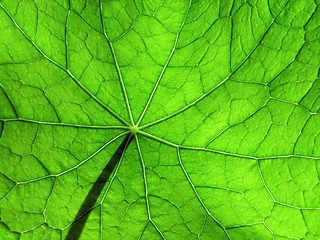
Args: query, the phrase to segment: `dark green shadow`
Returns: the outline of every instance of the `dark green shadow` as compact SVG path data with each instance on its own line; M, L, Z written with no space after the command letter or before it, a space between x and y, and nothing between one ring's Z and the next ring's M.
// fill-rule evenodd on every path
M104 187L116 166L119 162L124 152L129 145L133 138L133 134L128 134L113 155L97 179L87 195L77 214L65 239L66 240L78 240L83 230L91 211L96 203L96 202Z

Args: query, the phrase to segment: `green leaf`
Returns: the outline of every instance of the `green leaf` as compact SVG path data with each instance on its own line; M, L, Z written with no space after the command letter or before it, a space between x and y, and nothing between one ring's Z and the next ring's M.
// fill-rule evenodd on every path
M79 239L255 239L298 239L313 240L320 239L320 49L320 0L291 0L177 1L79 0L23 0L19 1L1 0L0 8L0 239L66 239L71 228L83 229ZM123 153L111 176L96 199L90 194L96 181L126 138L135 135ZM84 204L88 196L95 199L93 206Z

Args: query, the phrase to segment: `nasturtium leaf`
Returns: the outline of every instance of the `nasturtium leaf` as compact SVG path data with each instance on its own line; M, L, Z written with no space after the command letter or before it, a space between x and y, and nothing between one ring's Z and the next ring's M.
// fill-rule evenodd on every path
M320 0L196 0L147 0L0 0L0 239L72 239L68 233L76 225L81 230L80 239L155 239L223 239L242 240L294 239L317 240L320 236ZM89 193L115 152L119 161L96 199ZM94 201L93 207L83 208L84 201L91 197ZM119 148L130 136L133 140L119 153Z

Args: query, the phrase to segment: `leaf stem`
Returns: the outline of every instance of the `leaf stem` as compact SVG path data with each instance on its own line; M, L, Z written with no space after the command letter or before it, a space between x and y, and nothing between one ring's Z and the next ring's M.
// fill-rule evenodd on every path
M133 134L128 134L122 142L109 161L97 179L87 195L78 212L65 239L66 240L75 240L79 239L88 218L92 209L94 208L98 198L100 195L104 187L116 166L119 162L123 156L126 149L129 145L133 138Z

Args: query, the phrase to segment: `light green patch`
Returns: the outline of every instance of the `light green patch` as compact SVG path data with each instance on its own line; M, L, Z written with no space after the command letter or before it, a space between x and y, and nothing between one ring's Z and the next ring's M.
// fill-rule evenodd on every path
M42 239L65 240L75 225L82 240L100 239L187 240L248 240L320 239L320 72L320 0L236 0L232 1L212 0L187 1L147 0L107 0L91 1L1 0L0 5L0 239ZM110 160L115 160L122 141L130 136L132 140L119 157L119 161L99 194L87 196L106 167ZM92 209L80 208L89 199L93 199ZM74 220L83 214L89 214L86 223Z

